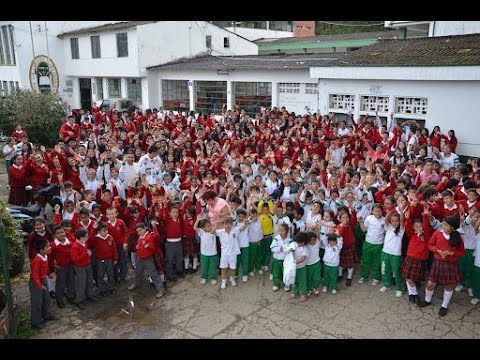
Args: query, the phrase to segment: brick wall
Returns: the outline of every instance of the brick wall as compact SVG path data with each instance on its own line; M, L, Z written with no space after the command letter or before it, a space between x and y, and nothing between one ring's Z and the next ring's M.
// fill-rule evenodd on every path
M302 37L315 36L315 21L294 21L294 37Z

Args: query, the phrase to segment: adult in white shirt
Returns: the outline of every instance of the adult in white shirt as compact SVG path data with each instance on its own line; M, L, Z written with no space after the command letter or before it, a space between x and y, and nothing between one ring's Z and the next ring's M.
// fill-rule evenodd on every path
M453 153L449 145L444 145L443 150L445 150L441 154L442 160L441 158L440 162L442 166L445 170L448 170L457 166L459 162L459 158L457 154Z
M366 232L366 235L362 250L362 263L361 278L359 279L359 283L363 283L369 279L371 267L373 267L373 280L372 285L377 286L381 278L381 256L385 234L385 219L383 216L382 206L379 204L375 204L372 211L374 215L369 215L365 220L360 218L359 221L362 231Z
M342 137L348 136L349 132L349 130L346 126L345 120L340 123L340 127L338 129L338 134L341 138Z
M330 156L330 160L332 161L335 166L342 166L345 155L345 148L343 144L339 146L334 142L332 142L332 145L328 148L328 152Z
M123 185L126 191L130 186L134 186L134 182L137 177L139 172L138 163L134 162L134 154L126 154L124 157L124 161L121 166L119 172L119 176L124 179Z
M158 171L160 171L160 165L162 164L162 160L159 156L159 148L153 145L148 148L148 153L144 155L140 158L138 163L139 173L141 174L145 174L145 170L148 168L152 168Z

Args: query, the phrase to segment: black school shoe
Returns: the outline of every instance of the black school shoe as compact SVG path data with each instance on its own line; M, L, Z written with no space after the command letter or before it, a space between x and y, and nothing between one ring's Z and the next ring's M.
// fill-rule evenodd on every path
M75 302L75 298L68 298L67 296L67 302L71 304L74 304Z
M79 303L76 304L76 305L80 310L84 310L85 308L85 303L83 302Z
M56 295L54 291L50 291L50 293L49 293L51 298L54 299L56 298Z
M426 307L432 304L432 302L428 302L424 300L419 300L417 304L420 308Z
M42 322L43 323L33 324L30 326L34 329L40 330L44 328L45 328L45 324Z
M446 315L448 311L448 309L443 307L440 307L438 314L442 317Z
M57 306L60 308L65 308L66 304L65 306L65 302L61 301L57 301Z
M352 279L347 279L346 282L346 286L351 286L352 283Z
M59 320L57 319L59 318L54 315L51 314L45 317L44 318L45 321L52 321Z
M338 275L337 282L341 282L343 279L343 275L340 275L339 277Z

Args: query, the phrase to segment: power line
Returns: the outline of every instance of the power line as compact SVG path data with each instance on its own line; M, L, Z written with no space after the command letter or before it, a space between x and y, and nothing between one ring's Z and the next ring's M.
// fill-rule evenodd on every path
M355 27L375 26L385 25L384 24L384 22L375 24L350 24L336 23L324 21L317 21L317 22L326 24L338 26Z

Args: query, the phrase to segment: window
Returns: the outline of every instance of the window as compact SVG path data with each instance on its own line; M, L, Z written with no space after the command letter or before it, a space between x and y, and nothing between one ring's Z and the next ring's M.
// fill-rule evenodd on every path
M117 48L117 57L128 57L128 40L127 33L118 33L116 34Z
M360 110L363 111L373 112L377 111L382 112L389 112L389 97L387 96L361 96L360 103Z
M189 111L189 89L187 80L162 80L162 93L163 107L166 109L174 109L178 111Z
M272 91L271 82L233 82L233 88L234 104L240 108L250 114L259 113L262 107L271 108Z
M121 80L117 78L109 78L107 83L108 85L108 96L111 98L120 98L121 96Z
M305 86L305 94L317 94L319 93L318 88L318 83L306 83Z
M210 35L206 35L206 47L209 49L213 48L212 47L212 36Z
M227 100L227 81L195 81L195 100L196 98L195 107L196 111L206 113L210 113L212 112L217 114L221 113L222 109L226 104Z
M230 46L229 37L224 37L224 48L229 48Z
M331 94L329 96L329 107L333 109L339 109L352 110L354 109L355 95L332 94Z
M127 79L127 97L130 99L136 100L141 102L142 100L142 88L141 79Z
M1 34L0 35L0 65L1 65L5 64L5 60L3 48L4 46L3 47L3 42Z
M8 96L9 93L8 88L8 83L7 81L3 81L3 86L4 96Z
M278 89L279 93L299 94L300 92L300 83L279 83L278 85Z
M15 82L15 86L18 91L20 89L19 84L19 82Z
M78 38L72 38L70 39L71 47L71 53L72 59L79 59L79 51Z
M270 21L269 24L269 29L272 30L283 31L287 31L292 32L293 30L293 21Z
M400 97L395 98L395 113L408 114L423 115L427 114L428 100L427 98Z
M98 36L92 36L90 37L91 41L91 44L92 58L101 58L100 39L100 37Z
M16 89L14 80L9 82L10 86L10 92L11 94L15 93Z
M2 35L3 45L5 53L5 64L12 64L11 57L11 53L9 37L8 30L8 26L5 25L1 27L1 31Z
M12 64L16 65L15 50L14 45L13 30L13 26L9 25L9 32L11 45L12 49L11 54L12 60Z
M96 78L96 99L103 99L103 79L101 78Z

